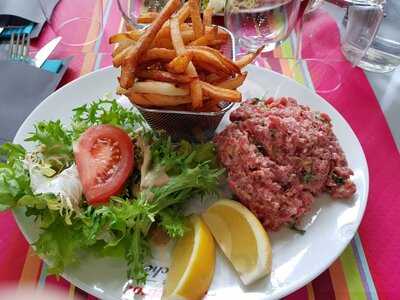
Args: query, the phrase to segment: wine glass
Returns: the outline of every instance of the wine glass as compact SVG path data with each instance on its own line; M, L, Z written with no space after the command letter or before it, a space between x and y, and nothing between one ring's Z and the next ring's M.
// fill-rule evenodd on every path
M326 35L333 34L333 32L322 32L324 24L320 22L322 14L326 13L323 8L326 0L305 0L300 9L299 18L296 26L297 36L295 48L295 63L292 64L291 71L294 75L297 71L302 69L306 66L310 74L316 74L313 79L314 90L320 94L333 92L340 88L342 83L342 77L331 62L338 59L336 49L329 49L329 45L325 45L324 41L318 37L323 33ZM312 51L304 51L311 48ZM341 24L335 24L335 26L340 25Z
M48 0L39 0L40 6L48 24L51 28L55 35L62 37L61 43L66 46L77 47L87 46L93 44L99 39L103 32L103 0L60 0L52 12L48 8Z
M235 0L226 0L224 15L225 15L225 27L229 29L238 41L240 46L253 51L264 45L264 52L271 51L289 36L295 25L298 16L301 0Z
M127 23L132 25L137 28L142 28L146 25L138 23L138 18L141 14L149 12L159 12L166 4L169 0L117 0L117 4L122 16Z

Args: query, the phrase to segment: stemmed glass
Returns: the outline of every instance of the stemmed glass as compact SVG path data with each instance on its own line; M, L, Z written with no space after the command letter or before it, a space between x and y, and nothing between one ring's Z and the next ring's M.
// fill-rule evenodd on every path
M317 39L319 28L315 25L319 24L314 20L319 17L320 9L323 5L325 1L323 0L308 0L304 1L300 10L298 21L296 25L297 37L295 49L295 63L292 65L291 72L294 73L299 69L301 69L301 64L306 64L310 73L317 74L319 75L314 78L314 88L317 93L327 93L332 92L340 88L342 81L341 75L329 61L335 57L329 57L329 54L325 53L327 56L323 57L313 56L309 54L303 56L303 41L308 41L308 46L317 47L321 41ZM333 34L328 32L325 34ZM335 52L332 56L336 56Z
M289 36L296 23L297 18L300 6L301 0L260 0L256 1L240 0L227 0L225 6L224 14L225 18L225 25L234 35L237 39L240 46L249 50L255 50L261 46L264 46L263 51L268 52L274 49Z
M147 12L159 12L164 7L168 0L153 0L155 1L149 0L117 0L117 4L122 16L127 23L139 29L146 25L144 25L139 23L137 20L140 15Z
M57 5L52 12L48 10L48 0L39 0L40 6L48 24L56 36L62 37L61 43L66 46L75 47L82 47L90 45L96 42L101 36L103 32L103 0L61 0Z

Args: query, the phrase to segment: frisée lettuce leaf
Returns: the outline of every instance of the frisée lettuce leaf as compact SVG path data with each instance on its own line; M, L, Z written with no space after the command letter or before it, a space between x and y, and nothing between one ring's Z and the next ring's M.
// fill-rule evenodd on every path
M104 99L100 99L97 101L74 108L71 129L72 137L74 141L87 129L93 126L103 124L109 124L121 127L129 134L132 136L137 130L146 127L146 124L142 116L131 108L126 108L114 100Z
M0 166L0 212L15 206L20 197L31 194L30 185L30 181L28 172L24 167L23 162L26 152L22 146L13 144L5 143L0 148L0 153L1 157Z
M21 145L5 144L0 147L1 160L0 165L0 211L12 208L24 208L26 216L33 217L40 230L39 237L32 245L38 254L46 259L50 273L58 274L64 271L65 267L77 264L89 253L101 256L110 256L121 257L126 260L128 279L134 279L139 285L146 281L146 260L151 257L150 236L151 228L156 226L164 230L170 238L181 238L185 232L185 217L183 213L183 205L189 198L198 197L217 192L218 178L224 172L217 167L215 155L215 146L211 143L194 145L186 141L174 144L167 135L149 130L141 115L129 108L123 107L114 100L103 99L75 108L70 126L64 126L59 120L38 122L26 140L37 144L35 150L28 153ZM124 191L118 196L112 197L106 205L98 206L90 206L84 201L78 202L79 208L65 206L58 193L35 193L28 162L33 162L42 175L55 179L74 164L73 144L86 129L99 124L111 124L123 128L132 138L135 143L146 140L148 172L155 176L161 174L165 180L160 184L150 184L145 187L138 185L141 175L139 170L135 171L127 182ZM141 147L135 147L136 162L138 170L144 154L139 155Z

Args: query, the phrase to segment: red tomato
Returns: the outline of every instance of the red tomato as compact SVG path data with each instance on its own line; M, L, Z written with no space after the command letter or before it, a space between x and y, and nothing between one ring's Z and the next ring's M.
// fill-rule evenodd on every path
M86 130L79 139L74 151L75 160L85 196L89 204L107 203L110 197L119 193L122 189L124 184L132 172L134 165L134 147L128 134L123 130L117 127L110 125L99 125Z

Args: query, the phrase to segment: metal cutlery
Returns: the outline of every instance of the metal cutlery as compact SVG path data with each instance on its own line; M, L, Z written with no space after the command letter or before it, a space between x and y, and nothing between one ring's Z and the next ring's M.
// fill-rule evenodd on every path
M29 56L30 39L29 34L24 34L12 32L11 39L10 38L8 57L10 60L23 61L40 68L62 39L61 37L55 38L42 47L35 55L32 59Z
M18 32L12 32L10 41L9 45L9 49L8 56L10 60L22 60L24 61L29 59L28 53L30 45L30 38L29 34Z
M56 37L58 38L55 38L49 42L38 51L34 57L32 62L36 67L40 68L62 39L61 37Z

